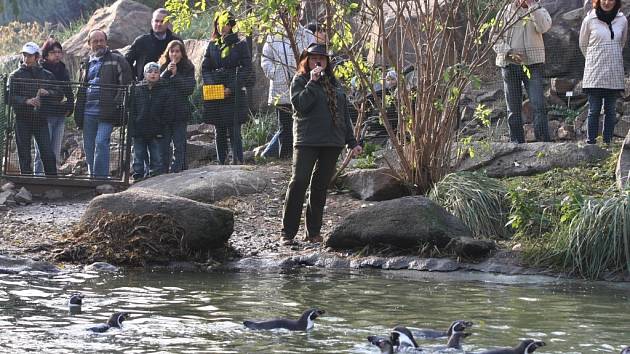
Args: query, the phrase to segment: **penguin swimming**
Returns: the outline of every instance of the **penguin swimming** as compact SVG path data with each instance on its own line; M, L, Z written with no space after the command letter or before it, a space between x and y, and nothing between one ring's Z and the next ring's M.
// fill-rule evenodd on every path
M394 352L393 344L392 344L391 340L385 337L379 336L368 336L367 338L369 342L373 345L377 346L381 351L381 354L393 354Z
M130 314L126 312L116 312L110 316L107 323L98 325L87 329L89 331L100 333L105 332L111 328L122 328L122 322L126 320L130 317Z
M473 323L469 321L464 321L461 320L453 322L448 331L450 333L446 346L447 348L462 349L461 340L471 335L471 333L466 333L465 330L473 326Z
M478 354L529 354L533 353L536 349L546 345L543 341L537 341L530 339L521 341L519 345L513 348L503 348L485 351Z
M392 330L390 338L393 345L399 347L403 347L420 348L415 340L413 335L409 329L403 326L397 326Z
M307 331L313 328L315 319L325 313L325 311L316 308L312 308L303 312L298 320L280 319L276 319L256 322L248 320L244 321L243 323L247 328L255 330L285 329L293 331Z
M413 330L414 336L418 338L430 339L434 339L447 338L451 336L454 327L458 325L464 325L468 327L472 326L472 322L463 320L454 320L446 331L442 331L430 329L425 329Z
M625 348L621 350L620 354L630 354L630 347L625 347Z
M84 297L85 296L80 293L76 292L77 293L72 293L69 299L68 304L70 307L77 306L82 306L82 300Z

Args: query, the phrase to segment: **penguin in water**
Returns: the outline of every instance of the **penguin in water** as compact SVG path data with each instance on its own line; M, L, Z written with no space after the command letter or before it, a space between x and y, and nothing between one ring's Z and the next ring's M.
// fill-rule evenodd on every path
M541 341L536 341L532 339L527 339L522 341L519 345L513 348L503 348L484 351L477 354L529 354L533 353L537 349L541 347L547 345Z
M449 336L445 349L449 348L458 349L462 349L461 343L462 339L471 335L471 333L465 333L465 329L472 327L473 323L469 321L458 320L452 323L448 330ZM420 349L411 331L407 328L403 326L396 326L391 333L391 342L400 348L406 347Z
M303 312L298 320L280 319L275 319L257 322L248 320L244 321L243 323L247 328L255 330L287 329L291 331L307 331L313 328L315 319L325 313L325 311L316 308L312 308Z
M393 354L394 352L394 347L391 340L388 338L380 336L368 336L367 339L371 344L376 346L381 350L381 354Z
M391 331L390 338L391 342L394 346L401 347L420 348L415 340L413 335L410 330L406 327L402 326L397 326Z
M626 347L621 350L620 354L630 354L630 346L628 347Z
M130 314L126 312L116 312L111 315L107 322L107 323L88 328L87 330L92 332L101 333L105 332L111 328L122 328L122 322L130 318Z
M85 296L80 293L76 292L77 293L72 293L68 301L68 305L70 314L73 315L81 313L81 311L82 301L84 297Z
M434 339L447 338L451 336L454 327L458 325L464 324L468 327L472 326L472 322L463 320L454 320L446 331L442 331L430 329L425 329L413 330L414 336L418 338L430 339Z

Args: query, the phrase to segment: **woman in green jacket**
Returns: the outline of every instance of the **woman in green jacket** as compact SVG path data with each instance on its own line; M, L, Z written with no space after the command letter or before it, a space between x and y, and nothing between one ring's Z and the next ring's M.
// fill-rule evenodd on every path
M290 91L294 122L293 129L294 141L292 175L286 195L283 213L283 227L280 238L283 245L292 245L298 230L306 191L310 184L310 193L306 211L306 240L310 242L321 242L322 238L320 232L328 185L335 171L337 161L343 147L347 146L355 156L361 153L362 149L355 139L346 96L333 74L325 44L312 43L300 56L295 76L292 82Z

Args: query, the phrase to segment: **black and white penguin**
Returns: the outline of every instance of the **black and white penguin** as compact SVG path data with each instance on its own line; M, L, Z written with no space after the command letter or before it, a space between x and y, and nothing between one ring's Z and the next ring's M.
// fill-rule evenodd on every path
M463 321L455 321L451 326L448 331L450 334L446 346L447 348L462 349L461 342L463 339L471 335L471 333L466 333L465 330L473 326L473 323L469 321Z
M622 349L620 353L621 354L630 354L630 347L626 347Z
M393 354L394 352L394 347L390 339L380 336L368 336L367 338L369 342L373 345L377 346L381 351L381 354Z
M446 331L442 331L430 329L416 329L412 331L412 332L416 338L430 339L434 339L447 338L451 336L454 327L462 324L468 327L472 326L472 322L463 320L456 320L451 323L449 327Z
M541 347L547 345L541 341L536 341L532 339L527 339L522 341L519 345L513 348L502 348L485 351L478 354L531 354L537 349Z
M404 326L396 326L392 331L390 335L391 341L394 346L400 347L404 347L419 348L419 346L415 340L413 335L409 329Z
M126 320L130 317L130 314L126 312L116 312L110 316L107 323L98 325L87 329L89 331L100 333L105 332L111 328L122 328L122 322Z
M68 304L70 307L77 306L82 306L82 301L84 297L85 296L80 293L76 292L77 293L72 293L69 299Z
M242 323L249 329L258 330L285 329L293 331L307 331L313 328L315 319L325 313L325 311L316 308L312 308L303 312L298 320L281 319L277 319L262 321L253 321L247 320Z

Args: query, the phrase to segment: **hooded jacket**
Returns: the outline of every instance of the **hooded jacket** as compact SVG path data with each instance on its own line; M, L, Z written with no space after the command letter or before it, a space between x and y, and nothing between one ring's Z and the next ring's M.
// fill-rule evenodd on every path
M150 87L146 80L132 87L132 103L130 109L130 114L129 135L136 138L152 139L160 137L164 132L166 123L172 115L173 109L172 93L166 80L161 79Z
M580 32L579 43L580 48L586 60L585 65L582 85L583 89L594 88L601 88L619 90L625 90L624 77L624 62L622 52L627 40L627 30L628 24L626 18L620 10L612 22L612 26L614 33L614 39L611 39L611 33L608 25L604 22L598 19L594 9L592 9L583 20Z
M507 29L498 37L493 49L497 53L496 60L496 65L500 67L505 67L511 63L507 55L510 50L520 52L524 54L524 58L523 62L518 64L529 65L545 63L545 48L542 34L548 31L552 25L552 20L549 12L538 4L536 4L530 8L523 8L516 5L513 0L496 16L505 24Z
M284 35L277 34L268 36L264 45L261 58L261 66L266 78L270 81L269 90L268 103L271 105L283 105L290 104L289 92L291 81L295 73L296 65L296 59L291 48L289 39ZM295 33L295 39L299 55L310 43L315 42L315 38L311 32L300 26Z
M339 147L347 146L349 148L353 148L358 144L354 136L353 127L350 117L347 97L341 88L337 86L337 119L334 123L328 104L328 98L323 87L319 82L311 81L304 75L296 75L293 80L290 92L294 113L293 117L294 121L293 128L294 146Z
M45 112L51 109L52 105L60 102L63 96L58 87L52 81L56 80L52 73L38 65L32 66L31 67L21 64L19 68L12 72L9 77L9 90L8 94L9 98L9 103L13 108L17 120L31 120L35 126L42 126L47 124L46 116ZM41 105L39 109L35 109L33 106L26 104L26 100L37 96L37 92L41 88L45 89L49 92L49 96L41 96ZM42 80L45 82L40 82L35 80Z

